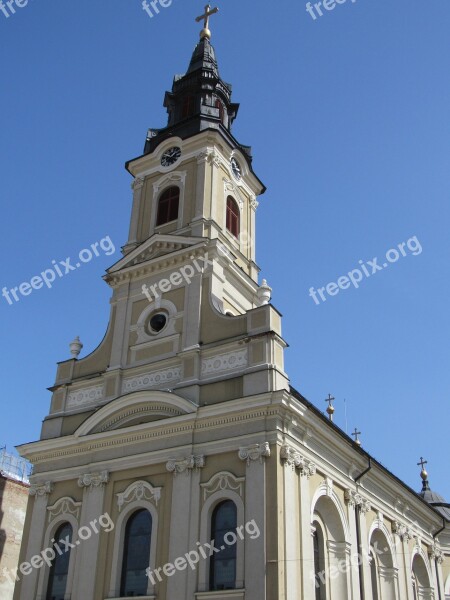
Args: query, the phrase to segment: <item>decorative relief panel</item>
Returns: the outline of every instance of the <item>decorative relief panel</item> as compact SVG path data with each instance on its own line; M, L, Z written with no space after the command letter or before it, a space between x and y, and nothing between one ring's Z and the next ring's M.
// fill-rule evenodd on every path
M231 472L220 472L213 476L207 483L201 484L203 491L203 499L204 501L213 494L219 491L229 490L238 493L242 498L244 486L245 477L235 477Z
M179 381L182 377L182 371L181 366L169 369L156 371L154 372L124 379L122 383L122 394L140 390L147 389L156 386L160 386L170 382Z
M157 505L161 497L161 487L155 488L150 483L140 480L132 484L122 493L117 494L119 511L121 510L124 505L134 501L146 500L152 502Z
M79 518L80 508L82 504L81 502L75 502L72 498L68 497L63 497L51 506L47 507L48 512L49 510L48 520L49 522L56 517L60 515L65 515L69 514L74 516L78 520Z
M226 353L202 360L201 372L202 376L228 371L240 368L245 368L248 364L248 351L246 347L245 349Z
M167 462L166 467L167 471L171 472L175 475L185 472L188 474L194 469L199 469L205 467L205 459L204 455L192 455L184 459L171 459Z
M66 408L74 408L99 401L103 398L103 384L87 388L81 389L73 391L68 394L66 404Z
M258 461L261 463L263 462L263 458L270 457L271 454L270 449L269 442L265 442L261 444L256 444L245 447L241 447L238 454L240 459L246 461L248 467L252 461Z

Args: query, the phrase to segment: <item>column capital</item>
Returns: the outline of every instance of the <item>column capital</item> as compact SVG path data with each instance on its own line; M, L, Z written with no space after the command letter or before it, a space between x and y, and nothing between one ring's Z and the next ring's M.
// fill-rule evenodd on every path
M344 495L346 503L352 508L360 507L361 514L365 514L371 510L371 503L367 500L358 492L350 489L346 489Z
M435 543L429 548L428 553L430 560L436 560L438 564L442 564L444 561L444 556L442 551L438 544Z
M402 541L406 541L407 542L413 538L414 534L411 528L404 524L398 521L393 521L391 529L393 533L398 535Z
M268 442L264 442L243 447L239 449L238 455L240 459L247 462L247 466L250 466L251 462L259 460L260 464L263 462L263 458L270 457L271 453L270 450L270 446Z
M54 487L53 483L51 481L47 481L41 484L35 483L31 484L29 490L29 495L39 497L47 496L53 491Z
M101 472L88 473L81 475L78 480L78 486L81 488L86 488L91 491L95 488L102 487L108 483L109 479L109 472L105 470Z
M280 455L281 459L285 461L285 466L290 466L294 470L295 468L299 469L302 476L306 476L308 478L316 473L316 465L307 459L291 446L285 443L281 448Z
M176 475L184 472L189 475L194 469L197 470L203 468L205 465L205 455L191 455L183 459L170 459L166 464L166 468L168 472L172 472L176 477Z
M134 190L138 190L142 188L144 183L144 179L140 177L136 177L134 181L131 184L131 188Z

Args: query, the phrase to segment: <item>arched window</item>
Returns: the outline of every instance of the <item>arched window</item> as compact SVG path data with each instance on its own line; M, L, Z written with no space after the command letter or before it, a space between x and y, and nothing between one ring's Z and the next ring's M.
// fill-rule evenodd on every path
M237 507L233 501L227 500L219 504L215 509L212 516L211 529L211 539L213 539L215 548L222 549L218 552L213 554L210 560L210 590L218 590L235 589L236 583L236 543L230 544L231 539L225 540L227 533L232 532L236 533L237 523Z
M215 107L219 109L219 117L222 123L224 122L224 109L223 105L221 101L217 99L215 102Z
M142 509L133 513L128 520L125 532L121 585L121 596L131 597L136 596L145 596L147 593L148 581L146 570L149 566L150 558L150 551L152 527L152 518L148 510Z
M175 220L178 218L179 202L180 191L178 187L174 186L164 191L160 198L159 198L157 215L156 226L165 224Z
M314 526L313 540L314 558L315 590L315 600L326 600L326 578L325 580L326 573L324 555L324 540L323 533L319 524L315 521Z
M186 96L183 101L181 118L186 118L191 116L194 114L195 106L195 98L192 96Z
M239 208L235 200L229 195L227 199L226 216L226 227L229 232L236 237L240 236L239 235L240 227L240 215Z
M66 543L61 545L66 549L60 553L62 549L59 545L59 552L56 546L60 540L71 542L73 532L70 523L65 523L59 527L54 537L55 541L55 556L50 569L47 591L46 600L64 600L66 592L69 569L70 557L71 550Z

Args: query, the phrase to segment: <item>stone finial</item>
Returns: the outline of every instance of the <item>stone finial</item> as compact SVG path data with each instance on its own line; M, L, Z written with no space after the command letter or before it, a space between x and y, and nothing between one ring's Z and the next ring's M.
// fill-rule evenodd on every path
M78 335L69 345L71 354L73 358L77 359L83 347L83 345L80 340L80 339Z
M269 304L270 300L271 300L272 288L267 284L267 280L263 278L262 282L257 291L257 295L258 305L261 306Z

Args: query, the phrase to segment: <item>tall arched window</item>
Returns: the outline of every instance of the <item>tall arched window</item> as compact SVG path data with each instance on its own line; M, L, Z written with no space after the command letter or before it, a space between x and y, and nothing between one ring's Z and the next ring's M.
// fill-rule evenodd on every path
M121 595L129 597L138 596L145 596L147 593L148 581L146 570L149 566L152 526L152 517L148 510L142 509L132 514L127 523L125 533L121 585Z
M224 122L224 107L221 101L217 99L215 102L215 107L219 109L219 117L222 123Z
M66 592L69 569L70 557L71 550L66 545L62 544L66 550L61 553L55 548L55 558L50 569L47 591L46 600L64 600ZM55 547L61 539L71 543L73 530L69 523L64 523L57 531L54 538L56 540ZM57 547L62 550L60 546Z
M240 229L240 214L238 205L234 199L229 195L227 199L226 216L226 227L229 232L236 237L240 236L239 235Z
M211 537L214 541L214 547L222 549L218 552L213 554L210 560L210 590L218 590L235 589L236 583L236 543L230 544L231 540L227 538L227 533L232 532L236 533L237 523L237 507L233 501L227 500L219 504L215 509L212 516L211 529Z
M183 101L181 118L186 118L193 115L195 107L195 98L192 96L186 96Z
M324 555L324 539L322 530L319 524L315 521L314 526L313 540L314 558L315 590L315 600L326 600L326 578L325 580L326 573Z
M158 206L156 225L157 226L165 224L175 220L178 218L179 202L180 191L178 187L172 186L163 192L159 199Z

